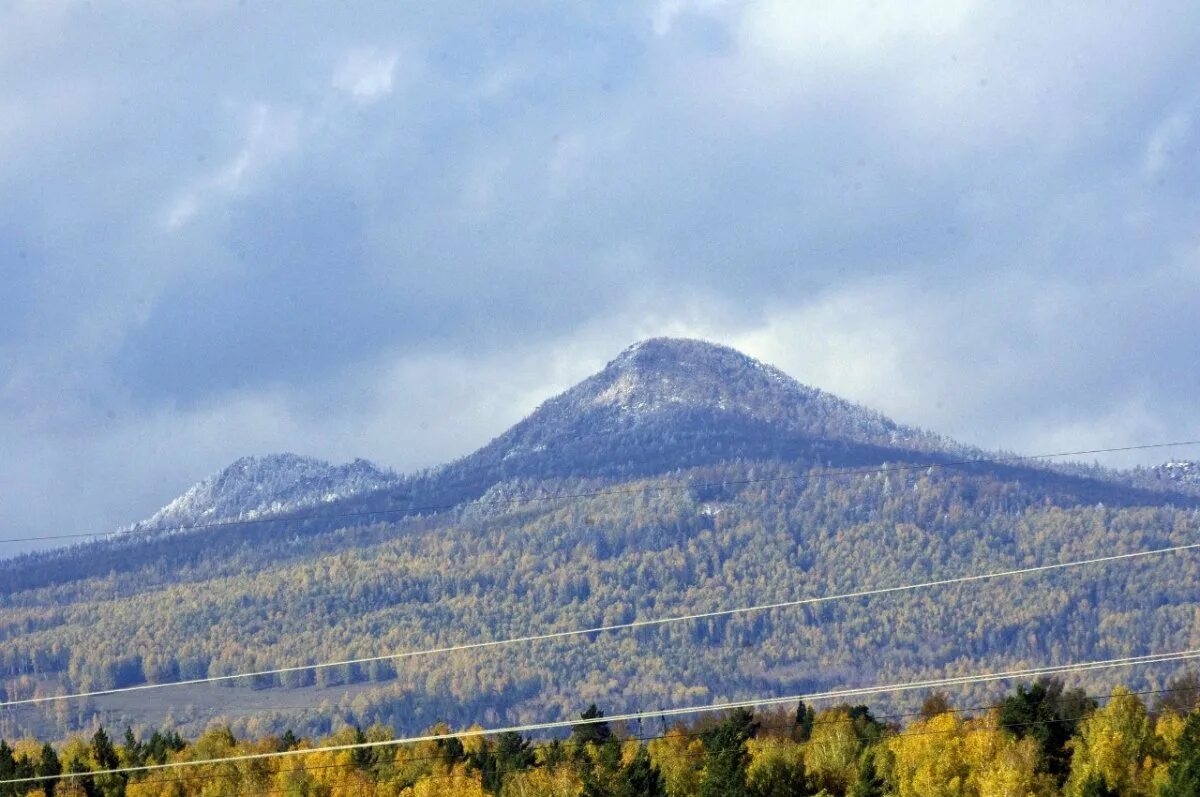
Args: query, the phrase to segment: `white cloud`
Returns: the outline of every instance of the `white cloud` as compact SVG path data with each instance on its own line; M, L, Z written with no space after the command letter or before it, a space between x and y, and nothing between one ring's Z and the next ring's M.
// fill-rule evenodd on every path
M973 9L973 3L932 0L894 4L859 1L821 0L817 2L796 3L785 0L767 0L746 5L738 26L739 41L746 51L782 66L811 69L822 63L861 68L903 52L917 54L935 42L961 32Z
M300 114L297 110L273 108L264 103L258 103L251 107L239 149L230 159L213 172L197 180L177 197L166 212L165 225L168 230L176 230L188 222L207 205L220 200L243 192L254 175L263 171L283 158L297 152L300 142Z
M399 54L394 51L385 51L371 47L355 49L347 53L335 70L332 82L334 87L349 94L359 101L369 102L379 99L391 93L393 89L396 70L400 60Z

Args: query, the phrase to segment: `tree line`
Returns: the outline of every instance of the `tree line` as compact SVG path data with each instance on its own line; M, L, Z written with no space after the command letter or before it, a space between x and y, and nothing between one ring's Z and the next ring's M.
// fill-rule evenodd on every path
M866 705L840 705L819 709L805 704L767 711L735 710L685 723L610 724L593 703L565 738L533 739L514 733L455 736L443 722L429 729L436 739L408 745L385 744L332 751L316 748L382 742L395 738L390 727L344 727L322 740L285 733L241 740L226 726L215 726L189 742L174 731L156 731L144 739L129 728L117 743L103 726L55 745L39 740L0 741L0 781L37 777L36 783L0 784L0 797L606 797L1196 797L1200 790L1200 678L1190 674L1175 680L1152 704L1123 687L1099 701L1052 678L1021 685L989 709L955 709L945 694L931 693L913 716L877 715ZM280 752L285 756L114 774L107 770Z

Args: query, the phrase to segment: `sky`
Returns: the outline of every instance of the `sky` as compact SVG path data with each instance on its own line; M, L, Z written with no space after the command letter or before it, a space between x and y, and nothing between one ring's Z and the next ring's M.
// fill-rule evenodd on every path
M464 3L71 2L11 0L0 6L0 537L103 531L145 517L188 486L242 455L289 451L340 461L362 456L404 472L466 454L639 339L657 335L697 336L738 347L809 383L972 444L1035 453L1200 438L1200 6L1190 3L1087 4L782 2ZM1139 462L1200 455L1200 449L1144 454Z

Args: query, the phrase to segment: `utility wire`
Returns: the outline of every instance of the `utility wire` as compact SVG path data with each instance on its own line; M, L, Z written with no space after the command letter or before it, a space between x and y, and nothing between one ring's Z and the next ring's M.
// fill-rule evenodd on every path
M175 777L133 781L140 786L163 784L177 784L244 777L244 772L224 770L217 772L188 775L176 774ZM301 766L273 771L272 776L357 767L362 765L352 761L340 761L331 763L309 764L302 762ZM651 741L669 738L696 738L704 735L704 730L682 730L677 726L670 731L651 735L632 735L623 737L623 741ZM971 730L975 732L1077 721L1088 718L1089 714L1046 720L1000 724ZM1126 690L1126 694L1139 697L1186 692L1196 693L1194 686L1133 691ZM1001 709L1004 703L946 709L938 714L961 714ZM829 725L852 724L858 721L855 717L817 718L813 722L813 728ZM923 715L920 710L872 716L876 721L897 720ZM952 733L954 730L924 730L920 731L895 731L888 738L919 735ZM445 754L406 756L403 764L446 759ZM781 726L763 722L757 726L759 730L790 730L796 727L794 720ZM1117 696L1116 692L1097 695L1083 695L1084 700L1109 700ZM597 721L606 722L611 718L604 717ZM242 796L256 793L243 791ZM85 776L92 773L76 773ZM312 751L305 748L302 752Z
M303 750L290 750L253 753L222 757L113 768L83 773L69 773L0 780L0 785L12 785L78 777L90 777L176 769L187 767L366 749L371 749L443 740L492 736L507 733L523 733L558 730L591 724L625 722L708 713L727 710L794 703L801 701L835 700L882 693L899 692L1036 677L1073 672L1083 672L1200 658L1200 648L1172 652L942 678L921 681L813 692L782 697L761 698L627 713L599 718L564 720L491 728L468 729L460 732L435 733L384 740L331 745Z
M728 609L602 625L588 628L551 632L476 642L322 663L299 665L161 683L153 683L59 695L48 695L0 702L0 709L22 706L182 686L232 681L237 679L274 676L297 672L445 654L603 633L651 627L824 603L855 598L862 598L1053 571L1188 551L1200 548L1200 542L1170 547L980 574L940 579L898 586L884 587Z
M216 521L205 523L129 531L112 531L0 538L0 544L34 541L109 537L114 540L139 540L159 535L217 528L315 520L339 520L396 515L412 515L448 511L472 501L486 505L511 502L518 500L528 503L553 502L616 495L740 486L836 476L956 467L980 464L1002 464L1077 456L1128 452L1191 446L1200 446L1200 439L1029 455L996 456L882 466L834 468L823 470L814 477L812 473L702 483L680 482L665 485L610 489L525 497L521 499L502 497L469 499L454 503L327 514L314 513Z
M960 733L998 733L1007 730L1082 721L1088 718L1090 713L1071 717L996 724L971 728L907 730L884 734L881 739ZM246 772L234 771L158 780L135 780L132 784L140 787L164 783L175 785L186 783L245 778ZM551 770L580 765L579 761L567 759L553 763L537 762L507 767L497 762L497 773L503 776L539 769ZM736 750L746 742L695 751L689 750L670 754L658 753L652 756L652 764L665 760L700 759L709 754ZM300 773L358 768L369 770L371 765L364 766L352 761L342 761L334 763L308 765L269 773L268 777ZM644 736L636 735L617 740L643 743L670 738L693 739L704 736L705 731L679 731ZM433 772L417 775L415 781L473 779L474 775L483 773L467 764L466 771L438 773ZM227 797L269 797L295 790L291 784L264 790L245 790L233 793ZM378 787L413 777L409 772L397 772L390 776L371 780L368 784L376 794ZM854 723L859 720L851 717L814 721L813 727ZM408 757L403 764L426 761L447 760L446 754ZM794 724L780 725L758 724L755 731L786 730L794 728ZM971 709L950 709L942 713L957 713ZM1108 694L1100 698L1112 698L1115 694ZM889 719L888 714L874 719ZM82 777L94 773L76 773ZM1130 692L1132 696L1146 692ZM891 716L910 716L915 713Z

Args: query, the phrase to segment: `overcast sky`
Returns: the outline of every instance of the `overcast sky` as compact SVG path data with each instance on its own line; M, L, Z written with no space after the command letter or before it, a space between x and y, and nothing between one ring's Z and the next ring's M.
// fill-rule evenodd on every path
M753 3L688 0L636 3L71 3L15 0L0 8L0 537L102 530L138 519L239 455L288 450L338 460L362 456L403 471L467 453L637 339L660 334L697 336L734 345L810 383L971 443L1037 452L1200 437L1200 9L1196 4Z

